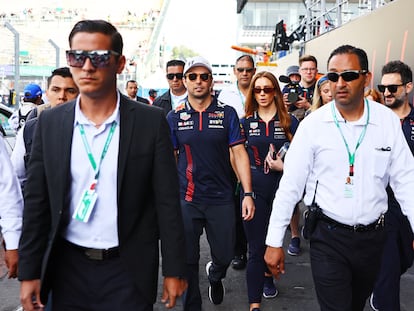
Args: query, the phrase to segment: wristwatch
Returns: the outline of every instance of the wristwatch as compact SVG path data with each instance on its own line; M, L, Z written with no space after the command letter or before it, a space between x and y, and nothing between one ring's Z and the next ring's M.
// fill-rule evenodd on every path
M244 195L244 197L248 197L246 196L251 197L253 197L251 198L256 199L256 194L253 192L245 192Z

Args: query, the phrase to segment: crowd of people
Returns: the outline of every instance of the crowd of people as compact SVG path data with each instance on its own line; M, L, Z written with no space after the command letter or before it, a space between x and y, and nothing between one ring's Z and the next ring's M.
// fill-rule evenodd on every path
M3 7L0 13L0 21L7 21L28 22L30 23L42 21L48 22L53 21L62 21L73 22L73 20L81 18L84 19L95 13L89 6L83 7L80 4L78 7L68 8L67 9L59 6L53 7L28 7L19 9ZM160 8L158 7L156 2L154 2L154 7L147 10L139 10L133 9L117 10L112 12L108 12L108 18L112 19L112 22L120 27L141 27L149 24L153 24L158 18L160 14Z
M309 239L311 266L317 299L321 310L363 311L368 300L373 310L399 310L399 284L401 275L413 264L414 198L409 194L414 185L414 143L412 138L414 111L408 97L413 88L411 69L401 61L391 61L383 66L378 102L368 97L371 75L365 50L344 44L330 53L325 74L319 74L316 56L303 54L279 80L288 84L282 89L277 77L269 71L258 71L250 54L237 57L234 67L235 83L217 94L213 94L213 69L209 61L200 56L167 62L165 75L170 88L160 96L152 89L149 99L137 97L138 83L131 79L125 86L125 95L118 90L116 78L126 64L122 36L111 23L100 20L84 20L75 24L69 35L70 50L66 51L68 67L55 69L49 78L46 92L47 104L35 103L24 122L18 123L16 144L10 159L0 138L0 192L3 199L0 209L0 219L10 278L18 278L21 283L20 296L24 310L152 310L156 300L159 262L161 253L163 283L162 302L171 309L181 296L184 311L201 311L203 301L200 288L200 237L205 231L211 257L205 268L208 279L208 299L215 305L222 304L226 293L223 282L229 267L239 270L246 269L247 304L250 311L261 311L263 298L272 299L278 295L277 283L285 272L284 236L289 225L291 237L285 252L292 256L301 256L301 238ZM31 84L24 93L27 100L39 101L38 89ZM300 202L306 206L303 233L300 229Z

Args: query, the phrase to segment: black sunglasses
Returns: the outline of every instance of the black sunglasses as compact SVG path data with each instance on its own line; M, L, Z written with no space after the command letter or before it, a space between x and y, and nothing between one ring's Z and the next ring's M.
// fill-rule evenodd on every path
M260 94L263 90L265 94L269 94L273 92L275 89L271 87L266 87L262 88L257 87L253 88L253 92L257 94Z
M183 77L183 73L170 73L166 75L167 79L169 80L173 80L175 76L178 79L182 79Z
M190 81L193 81L197 79L197 77L201 77L199 78L203 81L208 81L211 75L210 73L203 73L201 74L191 73L186 75Z
M236 70L240 73L244 72L245 71L246 73L250 73L253 72L254 68L236 68Z
M369 71L365 70L347 70L349 71L344 71L340 73L336 72L328 72L327 75L328 79L333 82L337 82L339 79L339 77L342 77L343 80L347 82L349 82L355 80L359 78L360 74L365 74Z
M117 56L120 55L119 53L111 50L95 50L91 51L77 50L66 50L66 57L68 65L72 67L83 67L85 63L87 58L89 58L92 64L96 68L100 68L109 66L110 60L110 56L113 55Z
M403 86L405 84L397 84L383 85L379 84L378 86L377 84L378 90L382 93L384 93L387 88L390 93L394 93L397 92L399 86Z

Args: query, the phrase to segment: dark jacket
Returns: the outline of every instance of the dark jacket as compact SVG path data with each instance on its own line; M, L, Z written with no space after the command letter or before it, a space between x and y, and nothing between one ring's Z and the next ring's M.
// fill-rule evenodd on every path
M184 276L185 258L184 232L180 206L177 170L170 135L170 130L165 117L160 109L133 101L122 95L120 101L120 134L116 187L113 194L117 196L118 208L118 235L121 260L134 282L137 288L148 301L154 303L156 299L159 262L159 242L160 240L164 276ZM71 102L43 112L39 117L29 164L25 189L25 204L22 233L19 246L19 280L41 279L41 300L46 302L48 293L51 288L51 273L56 259L55 252L61 242L60 234L68 216L70 187L71 183L70 167L72 138L74 127L75 101Z
M170 90L168 90L160 96L155 99L153 103L153 105L159 107L163 109L166 116L168 113L168 112L172 110L171 97Z
M150 104L149 100L143 97L137 96L136 101L138 101L138 102L150 105Z

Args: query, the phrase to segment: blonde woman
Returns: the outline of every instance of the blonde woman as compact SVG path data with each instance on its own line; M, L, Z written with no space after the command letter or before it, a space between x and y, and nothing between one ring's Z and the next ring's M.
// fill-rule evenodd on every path
M333 99L330 89L329 85L329 81L326 75L324 75L318 79L314 92L312 102L312 104L308 111L308 113L312 112L329 102Z
M382 95L378 90L371 88L369 89L367 89L364 94L364 97L370 100L375 101L379 103L384 104L383 100L383 96Z

